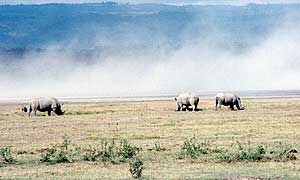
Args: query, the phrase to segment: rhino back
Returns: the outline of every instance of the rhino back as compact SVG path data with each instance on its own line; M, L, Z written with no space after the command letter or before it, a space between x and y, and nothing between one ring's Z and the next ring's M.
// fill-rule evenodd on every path
M181 94L177 97L178 101L182 103L182 104L189 105L196 104L194 103L199 101L199 97L195 96L194 94L188 93L183 93Z
M235 96L237 95L230 93L226 93L224 97L225 97L225 101L226 103L233 102L236 100Z
M54 98L36 98L38 99L33 99L31 102L32 106L37 108L41 110L46 110L54 108L52 107L57 107L59 105L58 101Z

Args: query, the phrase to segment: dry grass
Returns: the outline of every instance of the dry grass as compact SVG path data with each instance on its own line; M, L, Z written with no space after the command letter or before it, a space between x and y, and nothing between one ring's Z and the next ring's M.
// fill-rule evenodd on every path
M285 99L250 99L242 101L248 108L244 111L231 111L224 107L221 111L214 111L214 100L205 100L200 103L204 111L194 112L175 112L175 103L171 101L161 101L85 104L77 104L65 105L64 109L68 112L65 116L44 116L28 117L19 111L19 107L11 106L0 106L0 147L11 146L15 153L19 152L18 159L25 159L22 163L0 167L0 179L82 179L131 179L129 167L126 163L115 165L109 163L93 162L77 162L73 163L49 165L38 163L40 150L63 141L64 135L81 146L85 146L98 142L102 139L126 139L137 146L142 147L140 156L144 163L145 168L143 172L144 177L148 179L245 179L266 178L293 179L300 179L300 161L278 162L260 162L255 163L243 162L229 164L205 161L200 158L195 160L187 159L181 160L177 159L176 155L185 139L195 136L200 141L207 140L216 145L228 146L237 141L247 144L249 141L253 144L263 143L269 145L281 143L291 145L300 151L300 100L296 98ZM156 143L160 143L167 150L160 152L146 150L153 148Z

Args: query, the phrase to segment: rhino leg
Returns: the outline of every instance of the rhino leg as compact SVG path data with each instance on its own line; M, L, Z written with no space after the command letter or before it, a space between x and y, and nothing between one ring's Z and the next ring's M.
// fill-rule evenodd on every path
M186 104L184 109L184 105L182 105L182 111L186 111L188 108L188 106Z
M190 105L186 105L186 109L189 111L193 111L193 106L190 107Z
M232 102L230 105L230 109L233 110L234 110L234 104Z
M183 106L182 103L178 102L177 103L177 111L179 111L183 110Z
M182 103L177 102L177 111L181 111L183 108L183 107Z
M196 103L195 106L194 111L199 111L201 109L198 109L198 105Z
M221 110L222 101L220 99L216 99L216 105L215 106L216 110L220 109Z
M48 112L48 116L51 116L51 110L46 111Z
M32 107L30 106L29 105L28 112L28 116L30 117L32 111Z
M194 105L194 111L199 111L201 109L198 109L199 100L195 102Z

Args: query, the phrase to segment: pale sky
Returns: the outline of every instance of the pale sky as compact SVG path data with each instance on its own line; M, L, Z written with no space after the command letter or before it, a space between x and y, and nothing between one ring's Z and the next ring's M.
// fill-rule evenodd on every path
M195 5L225 5L223 4L230 5L245 5L249 3L265 4L292 3L300 3L300 0L0 0L0 4L34 4L55 3L96 3L112 1L122 3L130 3L134 4L141 3L160 3L178 5L194 4Z

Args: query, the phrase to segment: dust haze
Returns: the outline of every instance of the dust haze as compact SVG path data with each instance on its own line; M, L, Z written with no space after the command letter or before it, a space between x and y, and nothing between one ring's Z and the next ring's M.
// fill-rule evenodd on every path
M67 44L45 44L47 50L43 53L29 52L21 58L17 58L13 63L0 63L0 98L14 98L44 96L75 97L108 96L141 96L170 95L188 91L196 92L207 91L235 91L258 90L285 90L300 89L300 25L291 22L288 15L280 21L280 26L275 28L265 37L253 46L242 52L227 50L214 45L218 43L218 34L222 34L222 29L215 30L204 38L202 34L182 35L193 38L187 38L180 47L172 47L163 35L160 42L155 42L155 48L127 48L132 43L139 44L141 36L148 36L141 30L137 36L135 30L130 31L124 31L125 34L119 49L109 51L102 55L97 54L86 57L86 61L79 61L73 51L80 45L80 41L74 39L73 43ZM95 37L95 44L110 44L115 43L108 38L99 37ZM1 62L9 62L5 57L0 57ZM125 50L121 51L124 45Z

